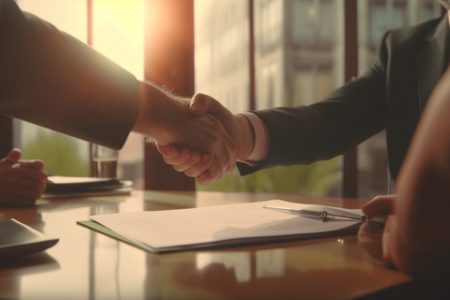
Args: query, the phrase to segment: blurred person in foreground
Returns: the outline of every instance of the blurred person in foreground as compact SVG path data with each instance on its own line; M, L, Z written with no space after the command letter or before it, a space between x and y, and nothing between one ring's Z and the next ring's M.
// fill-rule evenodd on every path
M383 255L387 264L393 265L402 271L420 277L426 277L444 274L450 275L450 235L448 231L448 217L450 210L450 85L450 68L446 73L434 91L421 120L400 173L396 189L397 199L377 198L368 203L363 210L368 216L389 215L383 234Z

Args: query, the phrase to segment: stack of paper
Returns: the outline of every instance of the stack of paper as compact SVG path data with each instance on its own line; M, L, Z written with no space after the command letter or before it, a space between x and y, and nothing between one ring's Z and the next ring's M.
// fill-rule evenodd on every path
M232 245L242 245L252 243L270 242L312 238L353 233L362 220L325 221L266 209L263 206L279 206L303 209L311 209L315 206L292 203L280 200L272 200L270 201L236 204L161 211L152 211L118 214L110 214L91 216L91 221L83 221L78 223L143 249L154 252L162 252ZM341 209L348 212L362 216L361 209Z
M121 195L130 194L132 187L132 182L110 178L79 177L53 176L49 176L47 186L43 198L73 197L111 195Z

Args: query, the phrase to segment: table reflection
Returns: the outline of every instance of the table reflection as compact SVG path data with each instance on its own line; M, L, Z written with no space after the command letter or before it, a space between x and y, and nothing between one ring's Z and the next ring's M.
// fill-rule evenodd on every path
M205 193L185 195L134 192L130 197L114 197L40 200L35 208L1 208L0 212L38 229L46 235L60 237L59 243L43 253L0 265L0 298L43 299L272 299L291 299L294 294L303 299L328 298L351 298L378 289L407 281L407 276L384 268L379 255L379 239L374 235L343 236L291 242L259 244L242 247L227 247L205 250L176 252L164 254L149 253L77 225L77 221L86 220L93 214L116 213L179 208L227 203L229 199L242 202L267 200L275 197L264 195L234 195L215 193Z

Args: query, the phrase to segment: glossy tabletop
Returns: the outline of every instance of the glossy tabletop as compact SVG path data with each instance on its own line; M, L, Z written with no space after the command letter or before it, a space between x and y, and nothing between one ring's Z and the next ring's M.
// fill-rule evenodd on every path
M39 200L35 208L0 208L0 213L29 225L49 236L60 238L59 243L45 252L0 263L0 298L41 299L290 299L335 299L354 298L409 281L409 276L384 267L380 259L380 228L366 228L357 235L251 246L156 254L146 252L80 226L75 222L87 219L94 214L183 208L274 199L280 199L302 203L311 203L356 208L364 204L363 200L331 198L316 198L288 195L220 193L203 192L191 193L171 193L134 191L130 196L125 196Z

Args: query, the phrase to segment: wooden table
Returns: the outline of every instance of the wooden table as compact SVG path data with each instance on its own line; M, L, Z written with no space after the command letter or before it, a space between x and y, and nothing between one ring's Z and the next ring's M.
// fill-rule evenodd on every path
M89 215L95 214L168 209L276 199L305 203L316 203L353 208L360 207L365 201L353 199L314 198L288 195L218 193L204 192L190 193L171 193L135 191L129 196L40 200L34 208L0 208L1 212L33 227L49 236L60 237L59 243L46 252L0 263L0 298L41 299L294 299L331 299L354 298L410 281L410 277L384 267L380 260L380 228L361 231L359 235L251 246L160 254L148 253L77 225L76 221L88 219Z

